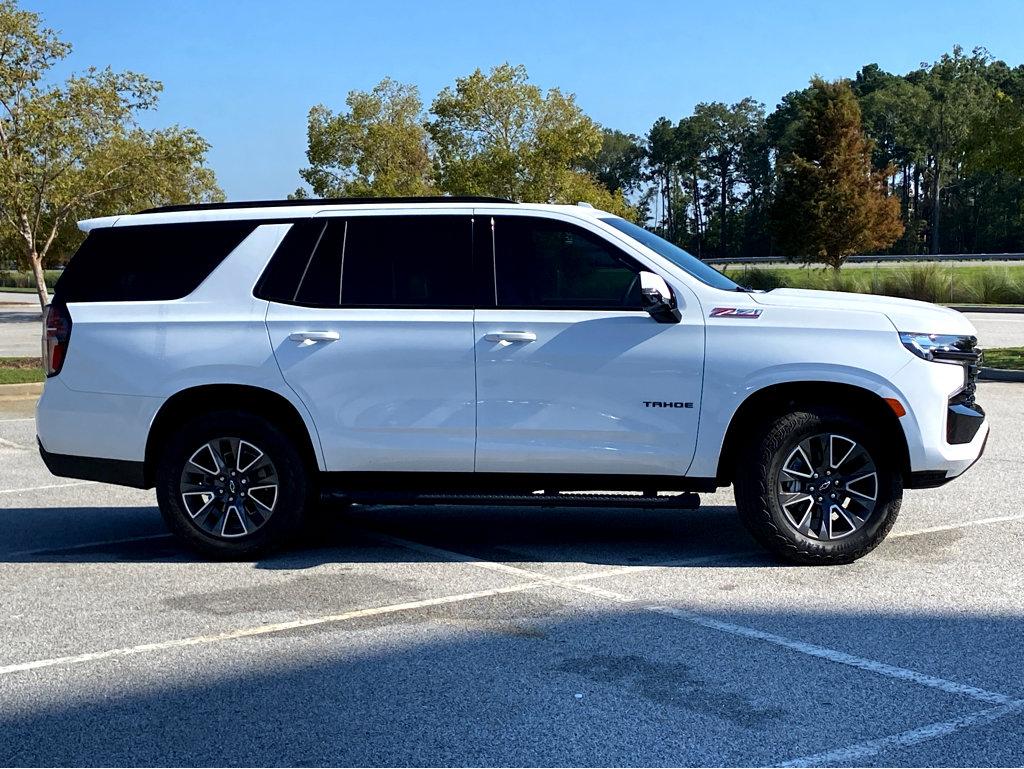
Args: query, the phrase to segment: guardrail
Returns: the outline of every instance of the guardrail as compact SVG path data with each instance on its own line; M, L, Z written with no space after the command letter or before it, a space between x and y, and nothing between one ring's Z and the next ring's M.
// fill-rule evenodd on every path
M963 261L1024 261L1024 253L992 254L943 254L937 255L925 254L903 255L854 255L847 258L846 263L901 262L930 262ZM712 258L703 260L706 264L717 265L737 265L785 264L800 265L804 263L802 259L782 256L764 256L760 257L734 258Z

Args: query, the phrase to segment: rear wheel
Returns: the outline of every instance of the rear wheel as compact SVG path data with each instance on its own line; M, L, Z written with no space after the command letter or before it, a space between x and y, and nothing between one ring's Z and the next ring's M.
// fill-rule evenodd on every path
M848 563L870 552L884 539L895 522L902 498L902 479L892 452L878 437L878 432L838 411L824 408L809 408L780 417L769 425L741 456L735 486L737 507L744 523L761 544L780 557L796 563L813 564Z
M310 501L310 486L307 469L289 438L276 427L258 416L246 412L222 411L208 414L187 423L169 439L160 457L157 469L157 496L161 512L170 529L189 546L207 556L222 558L243 558L259 556L287 543L299 532Z

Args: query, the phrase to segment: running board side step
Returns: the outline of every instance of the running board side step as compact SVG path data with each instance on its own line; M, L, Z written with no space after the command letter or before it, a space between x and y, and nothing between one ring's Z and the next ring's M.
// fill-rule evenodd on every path
M669 509L692 510L698 509L700 505L699 495L691 492L662 496L642 494L556 493L513 494L484 494L388 492L360 491L347 492L325 491L321 499L326 503L351 503L369 505L451 505L506 506L581 507L631 507L651 509Z

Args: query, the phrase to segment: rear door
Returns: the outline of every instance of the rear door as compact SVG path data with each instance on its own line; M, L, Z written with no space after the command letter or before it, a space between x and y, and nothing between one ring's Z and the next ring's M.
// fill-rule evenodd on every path
M266 318L272 345L284 378L311 412L319 434L328 471L435 471L464 472L473 471L475 434L475 377L473 344L472 219L470 210L445 209L368 215L364 212L319 217L293 227L256 291L272 301Z

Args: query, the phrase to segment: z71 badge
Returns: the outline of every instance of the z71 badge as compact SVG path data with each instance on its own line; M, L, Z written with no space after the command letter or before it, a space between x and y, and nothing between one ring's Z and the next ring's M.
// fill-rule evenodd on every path
M715 318L716 317L735 318L754 319L758 318L762 313L762 309L748 308L715 307L711 310L709 317Z

